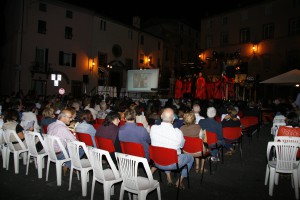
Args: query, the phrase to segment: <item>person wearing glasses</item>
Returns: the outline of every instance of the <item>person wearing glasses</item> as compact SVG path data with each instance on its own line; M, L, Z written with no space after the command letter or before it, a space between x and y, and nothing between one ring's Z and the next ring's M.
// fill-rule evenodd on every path
M49 125L48 124L47 134L57 136L61 141L61 142L66 149L67 153L68 152L67 145L66 141L69 140L73 141L77 139L76 138L69 129L68 126L73 119L73 116L70 110L66 109L61 111L57 118L57 120ZM61 160L65 158L63 153L62 151L57 144L53 146L55 151L58 159ZM67 169L71 169L71 161L67 161L69 162L66 162L64 168L63 167L64 173L65 176ZM84 154L84 153L83 149L78 150L81 158Z

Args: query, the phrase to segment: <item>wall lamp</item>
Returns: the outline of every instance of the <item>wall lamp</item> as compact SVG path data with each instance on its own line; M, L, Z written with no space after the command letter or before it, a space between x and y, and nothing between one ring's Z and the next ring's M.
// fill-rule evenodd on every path
M257 43L253 43L252 49L253 53L254 56L258 51L258 44Z
M91 61L89 61L89 71L92 72L95 65L94 59L91 59Z

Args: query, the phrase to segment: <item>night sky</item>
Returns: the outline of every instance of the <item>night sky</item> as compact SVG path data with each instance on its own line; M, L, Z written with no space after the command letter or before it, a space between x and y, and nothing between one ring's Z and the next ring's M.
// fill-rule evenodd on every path
M120 21L126 23L131 23L133 16L140 16L142 22L146 20L151 17L158 17L171 18L185 20L190 24L196 27L200 24L200 19L204 17L245 6L256 2L260 2L264 0L229 0L217 1L211 0L205 1L199 1L195 5L195 1L189 0L180 1L180 4L175 1L172 3L160 1L152 0L154 1L143 1L139 4L128 1L115 1L107 0L109 1L86 0L61 0L63 1L72 2L84 7L96 10L101 14Z

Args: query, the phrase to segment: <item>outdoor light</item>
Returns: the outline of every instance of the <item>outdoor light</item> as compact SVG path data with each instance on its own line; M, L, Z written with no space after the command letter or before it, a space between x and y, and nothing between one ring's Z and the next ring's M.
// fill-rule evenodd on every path
M89 61L89 71L92 72L95 65L94 59L93 58L91 64Z
M258 48L258 44L254 43L253 44L252 48L253 54L254 56L257 52Z

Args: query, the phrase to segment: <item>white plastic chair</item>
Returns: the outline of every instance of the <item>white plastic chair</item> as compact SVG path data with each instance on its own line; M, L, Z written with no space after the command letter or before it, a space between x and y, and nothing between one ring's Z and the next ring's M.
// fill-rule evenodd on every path
M22 141L17 134L15 130L10 130L8 129L4 131L4 139L7 145L6 164L6 168L8 171L9 167L10 153L13 153L14 155L14 160L15 174L18 174L19 172L19 156L22 155L23 157L23 164L26 165L26 161L28 149L27 147Z
M89 149L91 164L93 168L93 176L92 185L91 196L91 200L93 200L94 194L94 190L96 181L97 181L103 184L104 198L104 200L109 200L111 195L114 195L114 184L122 181L122 179L119 172L116 167L108 151L96 148L93 148ZM104 169L102 164L104 160L108 162L109 168Z
M4 137L4 133L2 128L0 128L0 148L2 156L3 166L3 168L6 168L6 164L7 148L8 148L6 144L5 145Z
M49 170L50 164L51 162L55 163L56 167L57 186L61 186L62 180L62 167L64 163L71 160L68 154L59 137L51 135L46 135L44 138L46 146L46 150L48 154L48 158L46 176L46 181L48 181ZM65 158L66 159L58 160L56 154L56 153L54 149L54 145L56 145L59 147Z
M87 194L87 183L89 180L89 171L93 169L92 168L89 160L89 153L85 143L83 142L76 141L72 141L68 140L67 142L67 146L68 150L71 160L70 181L69 179L69 191L71 190L72 178L73 174L73 170L75 169L81 172L82 196L86 196ZM84 152L88 159L81 159L79 155L79 148L83 148Z
M279 141L287 143L285 142L292 142L300 144L300 137L286 136L276 136L274 139L275 142L279 142ZM299 177L298 175L299 186L300 188L300 166L299 164L298 171ZM266 186L266 182L269 180L265 179L265 184ZM299 157L299 152L297 155L298 159ZM298 152L300 151L299 149Z
M299 199L298 178L298 171L299 161L296 161L296 156L297 152L300 147L300 144L296 143L286 142L269 142L268 144L267 151L267 155L268 163L266 171L265 184L266 186L267 184L268 176L270 177L269 180L269 195L273 197L273 194L274 184L278 185L279 173L291 174L292 176L292 186L294 187L295 191L295 195L296 199ZM273 152L272 148L274 147L275 149L275 155L270 157L270 153Z
M123 180L121 187L120 194L120 198L118 199L122 200L124 195L124 190L134 194L137 194L139 200L146 200L147 195L152 191L156 189L157 189L157 191L158 199L161 200L160 183L156 180L154 180L147 160L146 158L139 157L121 153L115 152L115 154L117 161L119 169L119 171ZM138 176L138 173L139 163L142 163L146 173L146 177Z
M43 138L42 138L40 133L28 131L25 131L25 138L29 152L28 154L26 171L26 175L28 175L29 165L31 156L34 157L35 165L37 167L38 171L38 178L42 178L42 170L44 167L44 157L48 155L46 151L45 150L46 146ZM43 151L42 149L39 153L36 148L36 142L39 141L40 141L43 147Z

